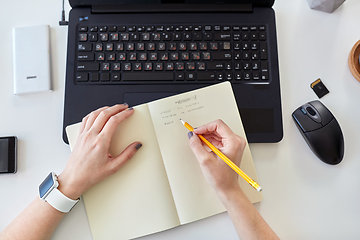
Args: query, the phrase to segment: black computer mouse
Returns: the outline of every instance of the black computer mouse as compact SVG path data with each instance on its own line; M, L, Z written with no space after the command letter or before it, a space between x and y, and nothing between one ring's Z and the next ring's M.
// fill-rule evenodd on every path
M307 103L295 110L292 114L293 119L299 130L309 146L314 153L319 159L328 164L334 165L338 164L342 161L344 153L344 139L341 128L333 115L320 101L316 100Z

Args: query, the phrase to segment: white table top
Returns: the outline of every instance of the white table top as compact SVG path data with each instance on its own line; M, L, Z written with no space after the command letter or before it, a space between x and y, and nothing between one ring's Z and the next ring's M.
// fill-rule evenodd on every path
M277 0L274 6L276 14L284 129L284 139L278 144L250 144L260 183L263 188L264 201L255 205L263 217L282 239L357 239L360 235L360 195L359 190L360 174L359 148L360 144L360 130L358 105L360 101L360 84L350 73L347 62L348 55L352 47L360 38L360 1L348 0L332 14L311 10L306 0ZM38 185L50 171L61 172L64 168L71 151L62 140L62 121L67 38L67 27L58 27L61 11L61 1L38 0L34 1L17 0L2 2L0 10L0 28L1 32L0 49L1 55L0 62L1 76L0 99L1 112L0 123L0 136L15 135L19 138L18 170L16 174L0 175L0 232L37 196ZM12 27L40 25L47 24L51 26L51 43L53 87L53 92L18 96L13 95ZM304 103L318 98L310 88L310 83L320 77L331 93L320 99L336 117L341 126L345 139L345 154L343 162L336 166L326 165L315 157L301 136L291 118L291 112ZM227 213L202 220L143 238L147 240L178 239L238 239ZM82 200L63 220L51 239L91 239L91 234ZM70 9L66 2L66 10Z

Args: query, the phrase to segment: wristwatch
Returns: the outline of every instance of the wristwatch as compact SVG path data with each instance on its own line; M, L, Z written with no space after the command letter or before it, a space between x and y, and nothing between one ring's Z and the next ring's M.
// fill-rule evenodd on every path
M73 200L67 197L57 189L59 185L56 174L53 172L51 172L40 185L39 188L39 196L42 200L47 202L53 207L59 211L65 213L69 212L76 204L79 200L80 199L74 200Z

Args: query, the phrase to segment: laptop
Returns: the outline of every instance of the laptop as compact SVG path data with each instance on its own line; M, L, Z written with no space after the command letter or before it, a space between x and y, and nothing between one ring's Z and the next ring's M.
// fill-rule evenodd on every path
M274 0L173 0L69 0L72 9L69 16L68 39L63 123L63 141L68 143L65 131L66 126L79 122L89 113L97 108L125 102L132 106L218 83L222 81L230 81L232 86L247 137L250 143L265 143L281 141L283 133L279 74L275 18L275 14L272 8Z

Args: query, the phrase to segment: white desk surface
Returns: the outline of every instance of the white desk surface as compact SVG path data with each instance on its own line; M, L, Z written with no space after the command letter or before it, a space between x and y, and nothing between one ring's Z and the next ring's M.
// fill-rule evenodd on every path
M277 0L274 6L276 17L281 82L284 137L279 144L254 144L250 145L259 178L259 182L263 188L264 200L255 206L281 239L360 239L360 195L359 191L360 177L360 137L360 112L358 107L360 102L360 84L350 73L347 62L348 55L352 47L360 38L360 1L348 0L332 14L311 10L306 0ZM39 0L35 1L15 0L2 2L0 10L0 53L1 84L0 91L0 136L15 135L19 138L18 165L18 173L9 175L0 175L0 232L37 196L38 185L50 171L61 172L64 168L70 153L69 147L61 141L67 37L67 27L58 27L61 10L61 0ZM51 44L53 83L54 92L17 96L13 95L12 27L39 25L48 24L51 28ZM318 99L309 84L320 77L331 93L320 99L336 117L342 128L345 139L345 159L337 166L326 165L315 157L301 136L291 118L291 113L299 106L308 101ZM238 239L227 213L223 213L200 221L142 238L143 240L182 239ZM82 200L63 220L51 239L92 239ZM66 10L70 9L66 2Z

